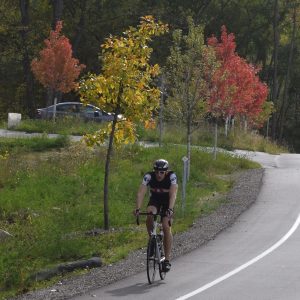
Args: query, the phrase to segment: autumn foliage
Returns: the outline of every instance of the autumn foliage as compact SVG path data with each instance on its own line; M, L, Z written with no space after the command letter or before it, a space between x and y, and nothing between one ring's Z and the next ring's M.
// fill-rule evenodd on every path
M213 88L209 102L209 109L215 116L220 117L237 116L246 115L249 120L254 119L261 113L268 94L268 90L267 85L261 82L258 76L259 69L248 63L235 52L236 47L235 38L233 33L227 34L226 26L222 26L222 32L220 41L214 36L208 39L208 44L215 49L217 58L220 62L220 66L216 71L214 75L212 84Z
M31 67L35 76L41 83L45 87L53 89L55 91L66 93L72 90L77 86L75 81L78 77L80 73L85 67L83 64L79 64L79 60L72 57L72 48L68 38L61 34L62 26L62 21L57 22L55 31L51 31L49 38L44 41L46 47L39 52L40 58L32 60Z
M124 32L122 36L109 36L101 46L102 50L101 56L102 60L102 73L98 75L92 74L86 79L81 81L79 88L79 92L81 97L81 101L85 103L93 103L106 110L114 113L114 120L105 128L103 128L93 134L86 135L85 139L88 145L100 144L104 142L108 139L108 144L105 167L104 185L103 189L104 199L104 228L109 230L108 191L108 182L110 167L110 161L114 144L119 145L134 142L136 138L136 133L135 129L138 123L144 123L146 127L152 126L152 115L159 103L160 90L152 85L152 79L158 75L160 70L158 65L150 65L150 58L153 49L149 45L153 37L163 35L168 29L167 25L160 22L156 22L152 16L143 16L138 27L131 27ZM122 114L124 118L119 119L118 114Z

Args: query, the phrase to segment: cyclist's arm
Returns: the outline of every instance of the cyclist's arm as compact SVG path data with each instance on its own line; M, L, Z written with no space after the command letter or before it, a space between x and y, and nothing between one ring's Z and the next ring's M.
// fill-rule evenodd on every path
M144 198L148 188L147 187L146 185L142 184L141 184L138 191L136 201L136 209L140 209L142 205Z
M177 177L175 173L173 173L170 175L171 187L170 185L169 196L169 207L170 209L174 209L176 198L178 186L177 181Z
M173 184L170 186L169 195L169 207L170 209L174 209L176 198L178 187L178 185L177 184Z

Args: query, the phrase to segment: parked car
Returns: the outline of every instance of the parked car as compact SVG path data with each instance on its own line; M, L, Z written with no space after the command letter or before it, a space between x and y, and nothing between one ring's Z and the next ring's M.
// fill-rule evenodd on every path
M106 112L95 106L90 104L85 105L80 102L61 102L56 105L56 117L73 116L82 119L86 121L94 121L98 122L107 121L112 121L114 117L114 114ZM50 106L45 108L41 108L37 109L37 118L42 119L53 119L54 105ZM121 114L118 118L122 118Z

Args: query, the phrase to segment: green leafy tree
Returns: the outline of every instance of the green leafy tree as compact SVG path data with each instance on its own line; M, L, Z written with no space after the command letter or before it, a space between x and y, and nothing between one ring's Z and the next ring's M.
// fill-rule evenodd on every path
M105 168L104 189L104 228L109 230L108 199L108 184L110 164L114 140L117 144L134 142L136 137L135 124L142 122L148 123L152 116L153 110L158 106L160 93L158 89L151 86L152 79L159 74L159 65L150 65L149 61L152 50L148 45L153 36L159 36L167 31L167 26L159 22L156 22L152 16L146 16L141 18L140 26L135 27L131 27L120 37L108 37L102 47L102 73L99 75L91 75L80 83L79 91L83 102L91 102L104 109L114 113L114 120L104 129L99 131L92 135L87 135L86 140L89 145L101 144L108 138L108 145ZM122 112L123 118L118 117Z
M182 30L175 30L173 36L173 45L171 48L167 66L168 82L171 93L168 109L176 119L182 120L186 127L187 141L187 156L190 163L191 149L191 136L193 131L197 129L203 119L204 115L207 111L206 104L210 96L210 85L214 72L217 67L217 62L215 53L212 47L205 45L204 40L203 29L200 25L195 25L191 17L188 17L188 31L187 35L183 35Z

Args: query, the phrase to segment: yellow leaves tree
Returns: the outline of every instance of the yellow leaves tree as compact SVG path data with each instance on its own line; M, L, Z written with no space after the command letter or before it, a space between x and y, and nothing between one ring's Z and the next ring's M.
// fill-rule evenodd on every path
M105 167L104 190L104 225L105 229L109 229L108 207L108 185L110 162L114 142L118 144L135 142L136 134L135 128L137 123L143 122L147 125L151 119L153 110L158 106L159 102L160 91L155 87L151 85L152 79L158 75L160 70L158 65L150 65L149 61L152 51L148 44L154 36L158 36L164 33L168 30L167 25L155 21L152 16L146 16L141 18L140 24L136 27L131 27L120 37L115 37L111 36L103 43L101 56L103 65L101 74L97 75L93 74L86 79L81 81L79 89L82 102L87 103L93 103L103 109L114 113L114 119L106 128L86 137L87 143L91 145L100 144L108 139L108 146ZM124 118L118 118L121 113Z

